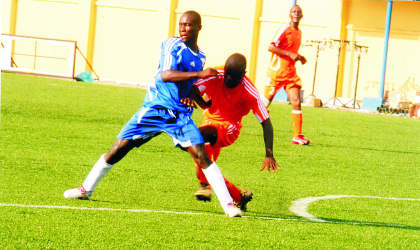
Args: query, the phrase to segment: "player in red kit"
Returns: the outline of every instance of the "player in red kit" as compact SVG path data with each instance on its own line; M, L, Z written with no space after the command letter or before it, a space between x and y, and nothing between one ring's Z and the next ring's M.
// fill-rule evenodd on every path
M264 105L259 96L257 89L245 75L246 63L246 58L240 54L233 54L228 58L224 67L218 67L218 77L209 77L197 80L196 85L198 89L197 93L190 95L199 105L205 109L203 114L204 118L199 128L205 142L205 148L207 153L212 160L216 161L222 147L226 147L235 142L239 135L242 126L241 122L242 118L252 110L257 119L262 125L266 151L265 156L261 170L267 169L269 171L277 172L279 167L273 155L273 130L269 115ZM226 185L236 205L244 212L247 204L252 198L252 192L249 190L241 190L225 178ZM198 200L211 200L211 192L209 184L201 169L196 164L197 176L200 182L200 188L195 194ZM201 96L211 99L203 105L197 97Z
M280 28L273 41L270 45L268 50L272 53L270 64L268 71L265 89L263 94L261 94L261 98L267 108L270 105L276 93L283 87L287 93L292 106L292 116L294 132L292 143L302 145L308 145L310 141L304 138L302 134L302 116L300 90L302 86L301 80L297 74L295 65L298 60L304 65L307 61L303 56L298 53L301 43L302 32L298 28L300 20L303 16L301 6L295 5L291 8L289 16L291 21Z

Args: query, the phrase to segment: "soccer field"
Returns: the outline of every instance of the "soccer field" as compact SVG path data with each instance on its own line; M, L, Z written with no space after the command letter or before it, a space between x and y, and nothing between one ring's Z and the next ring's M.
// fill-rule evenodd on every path
M303 108L304 118L303 132L312 143L308 146L291 145L292 126L290 105L272 104L269 109L275 132L274 155L282 169L277 173L259 172L265 153L261 126L251 113L244 118L242 132L237 142L230 147L223 149L218 160L222 173L240 188L252 189L254 196L242 218L227 218L214 194L212 202L199 202L193 198L198 185L192 160L188 154L174 147L170 137L164 134L128 154L101 182L90 200L69 200L62 197L65 190L80 186L99 156L109 149L122 127L141 106L146 90L137 88L129 88L60 80L15 74L1 73L0 213L0 249L164 249L264 249L281 248L304 249L358 249L363 248L420 249L420 119L374 115L317 108ZM201 109L192 115L197 125L201 120Z

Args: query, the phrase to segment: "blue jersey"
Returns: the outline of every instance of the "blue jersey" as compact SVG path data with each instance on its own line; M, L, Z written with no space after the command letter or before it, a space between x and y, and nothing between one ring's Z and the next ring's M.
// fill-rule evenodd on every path
M173 82L163 82L161 75L163 71L171 69L186 72L195 72L202 71L205 63L205 55L199 48L197 53L196 53L186 46L182 40L178 37L173 37L166 40L162 44L162 50L157 73L152 84L149 88L144 102L143 107L165 108L174 111L192 113L192 108L188 107L180 102L180 99L187 97L193 84L195 83L196 79L192 79L187 81Z

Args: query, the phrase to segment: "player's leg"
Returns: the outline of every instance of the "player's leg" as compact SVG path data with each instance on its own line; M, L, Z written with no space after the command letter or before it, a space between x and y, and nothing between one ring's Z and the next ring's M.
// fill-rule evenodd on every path
M93 192L96 188L102 178L110 171L112 167L127 155L127 153L131 151L134 147L138 147L142 145L151 139L151 137L146 139L130 140L125 140L117 139L109 151L101 157L92 169L83 184L83 186L87 192Z
M204 118L201 126L199 129L202 136L206 143L205 148L207 154L214 163L217 159L220 153L221 147L226 147L234 143L240 134L240 125L212 121L209 125L208 119ZM228 179L224 178L227 187L230 194L234 201L242 211L246 211L246 205L252 198L252 192L249 190L240 190L231 182ZM209 184L201 168L195 163L197 176L200 182L200 188L195 194L197 199L206 201L211 199L211 192Z
M211 146L215 145L218 139L218 132L217 127L213 125L207 124L205 123L208 121L205 117L200 127L198 128L202 136L205 143L210 143Z
M233 201L228 191L222 174L217 164L211 161L204 148L204 140L194 122L190 117L190 113L178 113L174 115L176 118L175 122L166 124L164 131L171 136L175 146L180 146L187 149L196 164L198 164L202 169L209 183L213 188L225 213L230 217L235 217L242 216L241 211L233 205Z
M211 191L209 183L203 171L199 165L195 163L196 169L196 174L198 179L200 183L199 190L194 194L197 200L210 201L211 199ZM234 184L224 177L225 183L230 194L233 200L236 205L242 201L242 196L243 190L238 189ZM216 162L218 156L220 152L220 147L212 146L210 144L206 144L205 149L208 155L213 162Z
M206 152L204 148L204 144L188 146L188 151L194 160L202 169L209 183L213 188L227 216L232 217L241 217L242 215L241 211L233 205L233 200L229 193L227 188L222 174L219 168L216 163L211 161Z
M197 200L208 201L212 200L211 199L212 194L209 183L205 175L200 166L196 163L195 162L196 171L196 175L199 181L199 190L193 195L195 195ZM205 149L208 155L212 162L215 162L220 152L220 148L214 148L209 144L205 144Z
M261 95L260 93L260 97L264 104L266 108L270 105L273 99L276 94L281 88L283 85L280 83L269 77L267 77L265 86L264 91Z
M217 142L218 134L217 128L215 126L205 123L208 121L204 118L199 129L200 133L202 136L205 143L205 149L207 153L211 160L211 161L215 162L220 152L220 147L217 151L213 150L212 146ZM196 175L199 181L199 190L194 194L197 200L210 201L212 194L209 183L202 170L200 166L195 162L196 171Z
M84 182L83 185L78 188L67 190L64 194L65 198L76 199L88 199L92 195L96 188L96 187L105 175L111 170L113 166L123 158L130 151L135 147L138 147L146 142L152 138L148 138L147 140L140 139L135 141L133 140L125 140L117 139L111 148L106 154L102 155L92 168Z
M130 151L135 147L138 147L142 145L161 133L159 127L147 126L147 130L143 126L143 121L151 123L149 118L157 115L153 111L148 115L148 109L142 109L132 117L132 118L122 129L113 145L107 153L101 156L91 170L84 182L83 185L78 188L67 190L64 194L64 198L81 199L86 199L90 197L103 177L112 169L113 165L120 161ZM139 118L139 114L141 114L140 120Z
M292 142L293 144L304 145L308 145L310 141L304 138L302 134L302 117L301 102L300 91L301 87L300 86L295 84L286 90L287 93L292 106L292 111L293 131L294 129Z

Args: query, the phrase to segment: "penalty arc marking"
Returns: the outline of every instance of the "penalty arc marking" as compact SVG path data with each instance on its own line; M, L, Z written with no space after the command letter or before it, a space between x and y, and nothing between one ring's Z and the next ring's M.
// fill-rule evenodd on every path
M308 212L307 213L307 209L311 203L320 200L330 199L349 198L369 198L380 199L397 200L420 201L420 199L406 198L383 197L369 196L344 195L327 195L329 196L313 197L309 197L300 199L293 202L291 208L290 206L290 211L291 211L297 215L305 218L311 221L320 222L330 222L332 221L328 221L317 218ZM372 224L370 223L365 223L368 224Z

